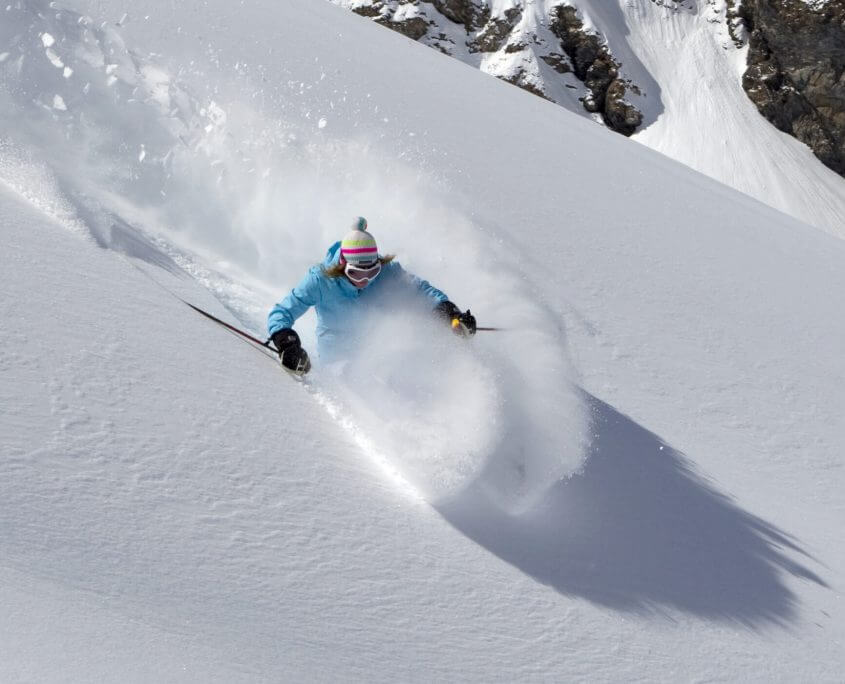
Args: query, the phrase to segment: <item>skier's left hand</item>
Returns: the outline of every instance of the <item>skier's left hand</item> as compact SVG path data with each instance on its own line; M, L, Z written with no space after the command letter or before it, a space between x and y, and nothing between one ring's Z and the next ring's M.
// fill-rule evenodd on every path
M460 336L468 337L476 334L476 320L469 310L463 313L452 302L447 300L442 302L435 308L435 312L449 322L450 326L454 332Z
M476 334L477 327L475 317L472 315L470 310L467 311L452 319L451 326L454 332L460 336L468 337Z

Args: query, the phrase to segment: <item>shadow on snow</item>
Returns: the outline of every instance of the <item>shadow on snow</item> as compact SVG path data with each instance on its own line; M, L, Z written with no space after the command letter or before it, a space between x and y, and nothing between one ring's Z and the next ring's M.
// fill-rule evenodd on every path
M787 551L807 556L788 535L744 510L694 470L692 463L653 433L586 392L584 397L591 411L593 440L584 472L556 485L540 505L522 516L510 517L485 497L477 485L455 500L439 505L438 510L454 527L504 560L567 596L578 596L613 609L643 614L679 610L706 619L737 622L752 627L768 623L785 624L794 616L797 599L783 581L782 572L826 586L823 580L805 566L789 558Z

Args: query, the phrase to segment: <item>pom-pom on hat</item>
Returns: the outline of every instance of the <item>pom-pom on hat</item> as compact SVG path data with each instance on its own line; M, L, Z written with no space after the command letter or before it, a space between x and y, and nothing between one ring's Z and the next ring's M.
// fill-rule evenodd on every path
M370 265L378 259L378 249L375 239L367 230L367 220L363 217L357 217L353 222L351 231L345 235L341 242L341 254L345 261L354 265Z

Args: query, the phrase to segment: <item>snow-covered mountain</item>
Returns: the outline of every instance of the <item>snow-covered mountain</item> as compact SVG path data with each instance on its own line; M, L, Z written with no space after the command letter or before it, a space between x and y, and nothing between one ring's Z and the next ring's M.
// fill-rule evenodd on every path
M600 126L325 2L31 1L11 1L0 24L0 311L0 573L0 680L243 681L318 680L620 681L643 680L838 681L843 668L845 548L843 540L845 325L836 296L845 287L845 243ZM261 335L267 310L341 234L354 214L365 214L382 248L500 331L466 341L396 310L379 322L352 381L317 363L308 384L295 384L266 356L190 310L174 293ZM313 319L296 326L313 351Z
M838 2L699 0L547 0L540 2L474 0L331 0L338 4L484 71L603 124L782 211L840 237L845 236L845 182L839 174L845 167L845 94L839 78L845 68L845 4Z
M605 123L612 129L630 136L644 120L642 110L648 108L648 95L632 77L633 71L614 56L608 38L599 33L590 13L591 4L582 2L584 8L557 0L544 0L540 2L492 2L482 0L332 0L337 4L407 36L533 93Z

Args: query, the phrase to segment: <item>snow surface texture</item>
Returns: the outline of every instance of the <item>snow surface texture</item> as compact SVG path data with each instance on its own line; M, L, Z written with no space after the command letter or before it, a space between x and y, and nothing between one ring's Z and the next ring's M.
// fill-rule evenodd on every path
M428 680L697 679L837 681L843 668L843 426L845 326L834 295L845 287L845 245L623 138L324 3L290 0L231 7L230 3L76 2L67 7L15 2L4 12L0 112L0 222L4 227L0 343L0 504L2 596L0 679L170 679L197 681L304 679ZM187 309L168 290L259 332L266 310L358 213L367 216L381 244L487 323L510 328L464 344L414 321L385 319L375 354L361 359L350 389L326 380L333 369L319 368L310 384L296 385L258 352ZM614 187L614 201L581 201ZM500 121L524 122L503 140ZM312 321L297 326L313 349Z
M510 0L489 3L491 20L504 20L505 12L518 5L523 10L499 51L486 53L468 50L466 28L451 21L428 3L405 6L408 14L417 13L433 25L423 42L489 74L527 87L577 114L600 122L600 115L587 113L581 102L588 91L572 73L560 74L537 56L562 53L559 39L546 27L553 8L563 3L577 8L586 30L600 35L621 67L619 77L636 85L639 92L629 87L624 97L644 114L643 122L633 139L790 215L840 237L845 237L845 180L822 164L802 142L760 121L761 116L742 88L741 77L745 69L747 48L736 46L728 31L726 0L666 0L545 0L523 4ZM330 0L342 6L351 8L374 4L366 0Z

